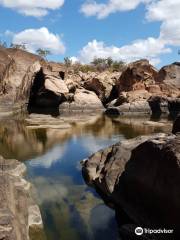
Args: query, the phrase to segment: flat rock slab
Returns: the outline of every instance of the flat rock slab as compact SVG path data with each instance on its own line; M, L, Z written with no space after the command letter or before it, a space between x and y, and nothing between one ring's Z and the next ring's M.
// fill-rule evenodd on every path
M3 159L0 155L0 239L11 240L29 240L29 229L34 228L42 228L42 221L40 212L38 206L34 205L32 199L29 194L30 185L24 178L23 180L23 175L26 169L25 164L21 163L16 160Z

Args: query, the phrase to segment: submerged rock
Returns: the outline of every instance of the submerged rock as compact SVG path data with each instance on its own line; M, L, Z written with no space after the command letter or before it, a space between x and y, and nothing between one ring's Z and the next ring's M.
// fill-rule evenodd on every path
M29 240L30 235L30 231L37 230L41 233L43 225L42 222L40 211L37 205L35 205L29 193L30 189L30 184L23 177L24 171L25 173L26 168L24 164L17 161L18 160L13 160L5 159L0 156L0 239L15 240Z

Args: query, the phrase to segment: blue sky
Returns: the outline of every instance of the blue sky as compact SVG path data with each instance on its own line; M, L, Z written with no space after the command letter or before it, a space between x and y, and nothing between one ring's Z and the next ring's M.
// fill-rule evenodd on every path
M1 15L0 28L1 40L6 40L9 44L10 42L19 43L25 43L28 50L34 52L40 47L50 50L53 54L49 56L49 60L62 61L65 56L72 57L72 59L87 63L91 61L95 57L111 57L115 60L133 61L140 58L148 58L154 64L159 67L179 60L178 50L180 45L180 18L179 14L180 8L180 0L132 0L129 2L122 0L101 0L97 1L75 0L48 0L44 1L36 0L0 0L0 17Z

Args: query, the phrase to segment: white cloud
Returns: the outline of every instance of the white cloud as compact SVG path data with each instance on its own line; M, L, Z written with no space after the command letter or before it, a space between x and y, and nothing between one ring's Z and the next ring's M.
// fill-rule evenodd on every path
M42 28L36 29L27 29L23 31L16 34L14 34L12 42L15 44L25 44L27 50L34 53L39 48L43 48L48 50L53 54L63 54L65 51L65 47L59 35L51 33L47 28L43 27Z
M79 53L78 60L84 63L88 63L92 61L95 57L99 57L103 58L112 57L114 61L115 60L122 60L126 62L130 62L141 58L146 58L150 60L153 64L155 64L159 63L159 59L158 57L160 54L167 53L171 51L170 49L165 47L164 41L158 38L159 39L151 38L147 38L149 39L141 40L137 40L132 43L133 44L122 46L123 47L110 46L106 46L104 42L99 42L96 40L92 40L94 41L90 42L84 47L82 49Z
M112 13L118 12L118 11L122 12L123 11L127 11L135 9L140 3L145 3L150 1L148 0L130 0L132 1L126 0L110 0L106 3L97 3L97 1L92 0L90 1L86 1L81 7L81 12L85 14L87 16L97 16L98 19L101 19L106 17Z
M157 1L152 1L151 3L147 5L147 11L146 18L151 21L162 21L171 20L175 19L180 18L179 14L180 4L180 0L155 0Z
M179 12L180 8L180 0L172 0L174 1L166 0L161 0L159 1L155 1L148 5L147 8L146 18L150 21L160 21L162 22L160 30L160 38L166 42L166 44L178 46L180 45L180 16Z
M144 39L136 40L130 44L121 47L111 46L106 46L104 42L99 42L95 40L89 43L80 51L79 56L79 60L83 62L90 62L95 57L111 57L116 60L123 60L127 62L135 60L141 58L147 58L154 64L158 64L160 61L160 55L162 54L171 52L170 46L180 46L180 16L179 12L180 6L180 0L134 0L130 1L118 0L110 0L105 3L97 3L97 1L92 0L88 1L88 0L81 6L81 12L88 16L95 16L100 19L107 17L111 14L119 11L127 11L135 9L141 3L145 4L146 10L146 19L149 21L160 21L161 25L159 35L159 37L155 38L151 37Z
M64 3L64 0L24 0L0 0L0 5L4 7L10 8L17 11L22 14L27 16L40 17L47 15L49 10L53 10L58 9L62 7Z

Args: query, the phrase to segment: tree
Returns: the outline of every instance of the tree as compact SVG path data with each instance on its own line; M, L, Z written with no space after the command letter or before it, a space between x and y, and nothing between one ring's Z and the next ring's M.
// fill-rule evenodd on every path
M92 65L97 66L101 64L106 64L106 59L102 58L97 58L95 57L91 63Z
M113 63L113 59L110 57L109 56L106 60L108 67L111 67Z
M122 61L114 61L112 65L113 70L117 71L121 71L124 70L125 66L125 63Z
M49 56L51 53L49 50L40 48L36 50L36 53L43 58L47 59L46 58L48 54Z
M72 61L69 57L65 57L64 59L64 63L66 67L70 67L72 65Z
M101 72L105 70L107 67L107 59L103 58L94 58L94 60L90 63L97 68L96 69L96 70Z

